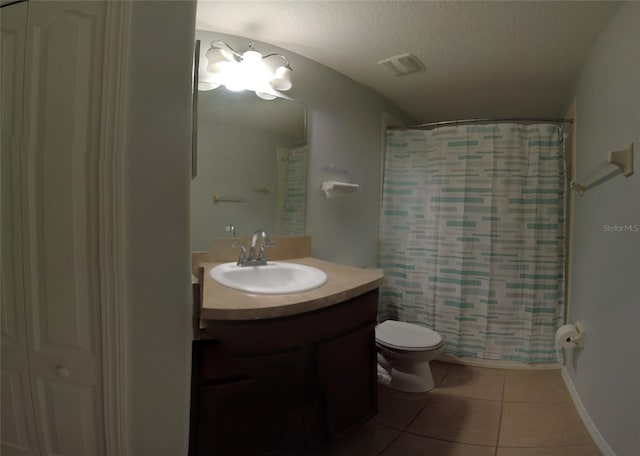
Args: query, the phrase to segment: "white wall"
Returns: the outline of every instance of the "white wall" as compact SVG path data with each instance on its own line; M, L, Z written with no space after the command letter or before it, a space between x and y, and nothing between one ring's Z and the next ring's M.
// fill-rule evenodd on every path
M382 118L383 112L389 112L402 119L411 122L400 110L374 91L325 66L295 54L294 75L299 82L294 96L309 107L309 139L310 151L307 205L307 232L312 238L312 255L317 258L360 267L373 267L377 265L378 240L381 188L381 165L383 146L381 139ZM342 198L326 199L320 189L321 182L341 176L325 172L323 168L331 165L350 174L346 179L361 185L360 191Z
M576 197L573 242L572 293L569 321L581 320L586 328L586 345L583 351L576 351L567 358L567 369L588 414L612 450L619 456L640 455L640 339L637 332L640 319L640 232L606 232L602 225L640 224L640 78L640 3L631 2L624 5L608 25L594 46L579 77L576 91L577 121L577 178L583 176L605 159L608 151L621 148L630 142L634 142L636 170L634 175L628 178L618 176L586 192L583 197Z
M263 52L278 52L287 55L293 69L292 79L294 86L287 94L308 107L308 134L310 150L306 232L312 237L312 255L318 258L361 267L376 267L377 259L382 149L381 136L382 112L390 112L404 120L409 118L376 92L319 63L285 50L255 41L256 48ZM359 192L340 199L327 200L320 191L322 181L342 177L325 173L322 167L331 166L349 171L349 178L362 186ZM216 39L224 40L236 49L245 49L250 39L231 36L218 33L198 31L198 37L204 40L202 46L207 46L209 41Z
M318 76L326 78L326 84L308 88L303 101L310 107L310 173L307 218L307 231L312 237L312 256L359 267L373 267L377 265L381 188L381 163L384 146L381 141L382 113L388 111L402 117L400 113L374 92L318 64ZM325 172L322 168L332 165L349 173L348 180L361 185L360 190L344 198L326 199L319 189L322 182L339 177Z
M131 2L132 16L127 87L126 143L124 153L123 195L125 207L124 222L125 268L123 276L127 325L127 408L128 456L178 456L187 454L188 440L191 342L190 251L189 225L190 145L190 86L195 20L195 3L190 1L146 1Z

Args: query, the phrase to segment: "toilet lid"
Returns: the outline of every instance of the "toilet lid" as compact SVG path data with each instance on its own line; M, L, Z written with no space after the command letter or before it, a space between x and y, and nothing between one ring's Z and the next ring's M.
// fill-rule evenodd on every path
M375 331L376 337L376 341L382 345L390 348L394 348L408 350L417 350L428 349L437 346L442 343L442 338L438 333L420 325L392 320L388 320L376 326Z

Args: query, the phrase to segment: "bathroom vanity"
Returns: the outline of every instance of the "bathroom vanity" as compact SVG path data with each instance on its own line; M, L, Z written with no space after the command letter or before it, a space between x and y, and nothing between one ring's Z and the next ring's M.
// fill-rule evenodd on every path
M376 364L375 331L379 284L382 278L381 271L359 269L310 258L286 259L286 261L313 266L326 272L329 278L324 286L302 293L275 295L244 293L222 286L206 274L216 264L206 263L201 265L196 307L200 312L193 345L190 456L218 454L229 455L308 454L340 438L376 413Z

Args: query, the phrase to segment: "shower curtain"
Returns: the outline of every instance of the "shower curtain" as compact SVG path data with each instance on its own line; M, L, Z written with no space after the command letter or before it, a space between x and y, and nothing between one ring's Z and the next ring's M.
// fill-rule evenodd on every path
M278 167L278 202L276 222L276 233L280 236L301 236L305 234L307 168L308 146L304 144L291 149L277 147L276 156Z
M446 341L445 351L454 355L497 360L512 360L530 363L561 361L554 342L555 330L564 322L565 184L563 132L557 125L494 124L469 126L443 127L429 131L415 130L395 130L388 133L384 176L379 258L379 265L385 273L380 302L380 321L390 318L420 324L437 331Z

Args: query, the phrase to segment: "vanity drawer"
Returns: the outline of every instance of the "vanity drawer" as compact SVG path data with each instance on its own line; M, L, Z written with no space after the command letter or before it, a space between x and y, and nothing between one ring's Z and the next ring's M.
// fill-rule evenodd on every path
M302 347L336 337L354 330L366 323L375 324L377 318L378 290L376 289L339 304L301 314L277 318L253 320L219 320L211 321L206 331L206 339L214 339L223 342L226 351L236 354L251 354L281 352L296 347Z
M277 378L282 377L283 372L288 372L288 376L292 381L298 379L305 380L304 376L309 375L310 367L309 354L303 348L297 348L284 351L268 353L236 353L226 350L224 343L211 343L197 348L199 352L196 356L197 362L197 376L200 381L207 381L249 376L253 378L268 379L272 377Z

